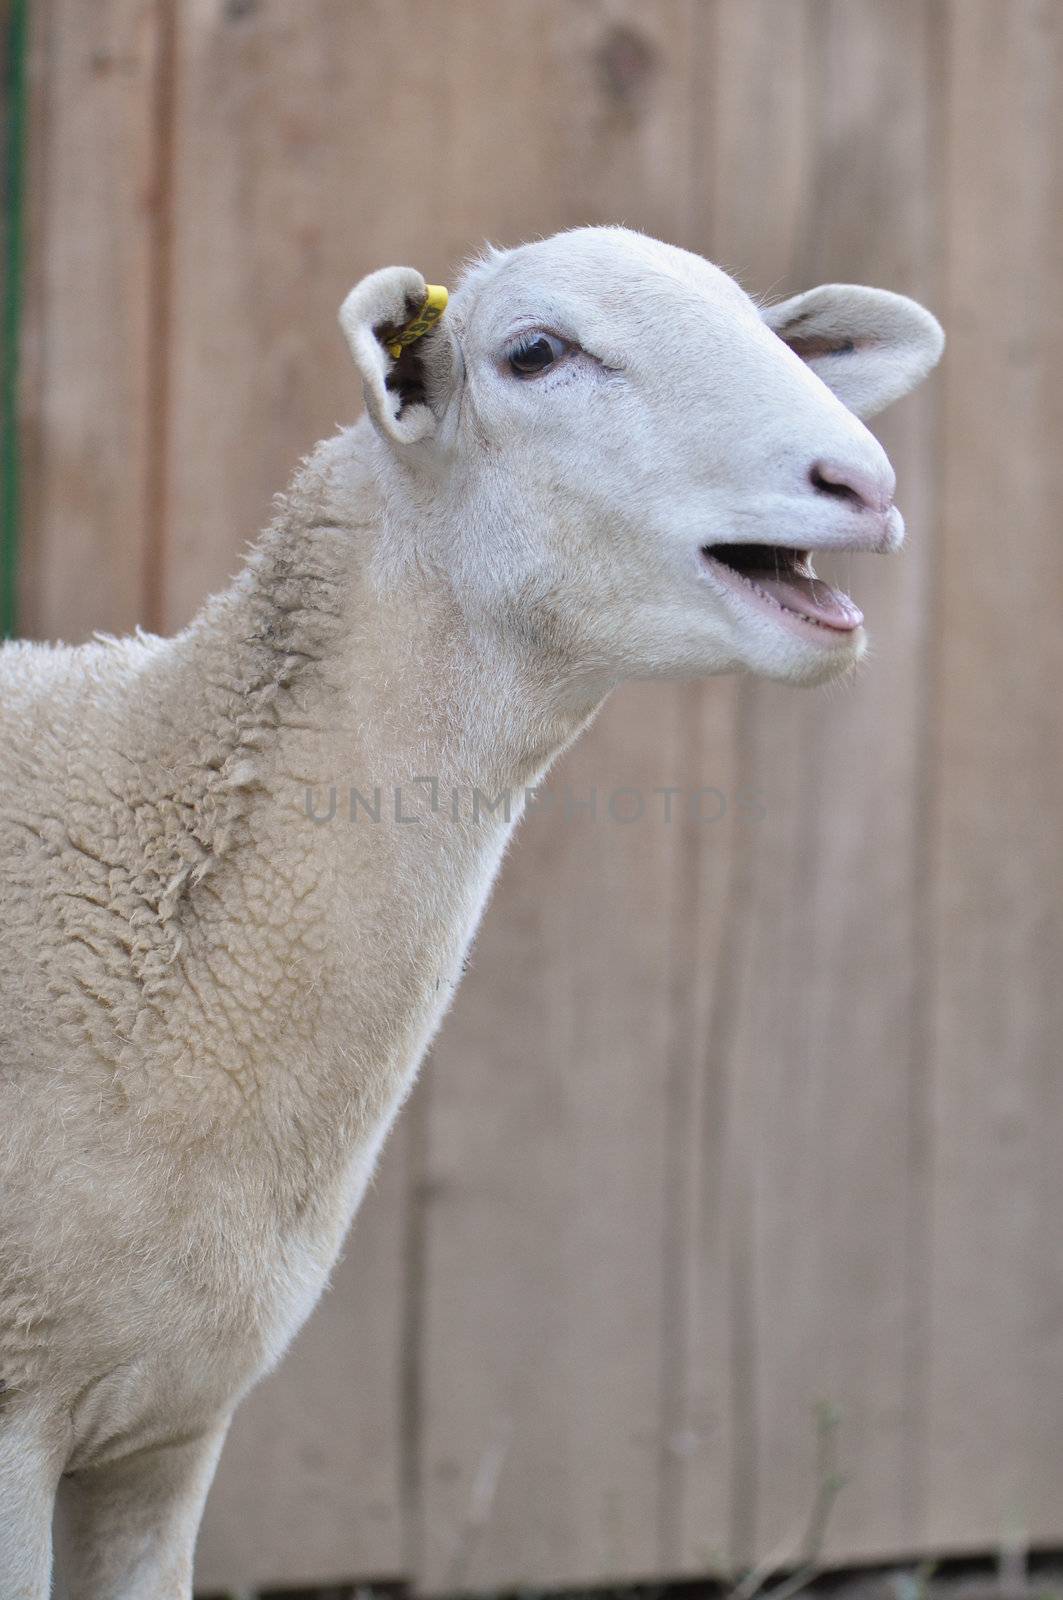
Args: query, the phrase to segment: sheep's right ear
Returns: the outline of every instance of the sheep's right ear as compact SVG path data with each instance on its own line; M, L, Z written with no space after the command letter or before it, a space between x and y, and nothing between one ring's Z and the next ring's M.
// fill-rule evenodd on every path
M395 339L424 308L429 291L423 276L414 268L392 267L374 272L355 286L342 304L338 317L363 382L366 405L374 425L385 439L406 446L429 438L436 430L453 391L458 367L457 350L445 325L435 324L411 341L398 346Z

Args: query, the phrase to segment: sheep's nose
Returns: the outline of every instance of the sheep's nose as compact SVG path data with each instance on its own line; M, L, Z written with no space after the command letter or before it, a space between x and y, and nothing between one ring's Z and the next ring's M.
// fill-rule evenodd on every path
M884 456L881 466L856 465L829 459L817 460L809 470L809 482L816 492L850 503L857 509L866 509L881 515L890 510L895 489L895 473Z

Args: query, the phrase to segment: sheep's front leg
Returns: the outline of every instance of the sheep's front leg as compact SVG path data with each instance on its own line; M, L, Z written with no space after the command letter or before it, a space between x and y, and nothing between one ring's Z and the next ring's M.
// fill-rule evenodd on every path
M49 1600L52 1565L52 1516L60 1463L56 1453L33 1424L24 1425L5 1415L0 1401L0 1594L7 1600Z
M191 1600L194 1547L204 1505L226 1432L227 1422L209 1434L133 1454L106 1466L81 1470L66 1476L60 1487L61 1519L60 1569L65 1600Z

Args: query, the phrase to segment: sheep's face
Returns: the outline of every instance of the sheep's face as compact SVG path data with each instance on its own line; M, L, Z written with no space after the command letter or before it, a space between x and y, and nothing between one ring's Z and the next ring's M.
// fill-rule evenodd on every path
M489 257L467 273L439 327L394 361L385 348L386 330L403 321L424 297L423 279L408 269L387 269L353 290L341 316L362 371L373 421L393 451L398 477L418 505L429 555L475 608L554 659L565 672L608 681L655 674L696 675L743 669L795 683L821 682L851 667L866 647L861 614L852 600L814 576L816 551L893 551L904 537L889 461L855 413L870 414L915 385L941 354L942 333L931 315L904 297L852 286L829 286L762 310L726 274L699 257L622 229L583 229Z

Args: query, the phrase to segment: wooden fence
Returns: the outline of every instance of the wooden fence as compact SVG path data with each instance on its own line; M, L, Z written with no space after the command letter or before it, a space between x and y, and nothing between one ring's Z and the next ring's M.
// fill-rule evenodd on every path
M1063 998L1059 773L1063 727L1063 5L1054 0L30 0L25 286L21 337L22 629L37 636L180 625L230 571L297 457L358 404L334 312L351 282L376 265L410 261L441 282L485 236L504 243L580 222L618 219L714 257L763 294L834 280L870 281L926 298L951 335L942 373L882 420L912 538L903 558L853 567L875 637L874 659L845 693L799 693L752 682L637 688L620 693L553 781L600 810L528 821L508 862L464 988L385 1158L332 1290L285 1363L238 1416L200 1546L204 1586L404 1574L431 1588L702 1572L770 1550L802 1520L816 1487L815 1403L838 1408L837 1459L846 1475L827 1545L837 1559L989 1546L1014 1527L1063 1543ZM607 796L622 785L719 789L718 820L611 822Z

